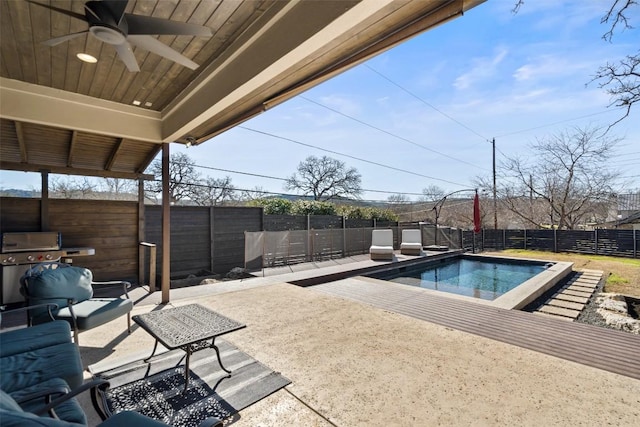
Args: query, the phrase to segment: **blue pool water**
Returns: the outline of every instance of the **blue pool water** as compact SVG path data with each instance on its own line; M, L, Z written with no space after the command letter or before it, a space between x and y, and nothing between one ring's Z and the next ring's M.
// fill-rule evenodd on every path
M546 269L545 264L529 263L497 262L493 260L458 258L429 266L408 268L403 271L395 270L390 272L374 273L371 277L403 284L468 296L488 300L493 300L516 287Z

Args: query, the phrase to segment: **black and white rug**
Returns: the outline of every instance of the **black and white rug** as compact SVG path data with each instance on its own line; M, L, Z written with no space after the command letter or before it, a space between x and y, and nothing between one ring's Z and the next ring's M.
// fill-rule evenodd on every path
M216 340L223 363L233 373L229 374L220 369L214 349L206 349L192 354L190 362L190 380L188 390L183 394L184 384L185 353L179 349L155 357L148 363L137 361L101 372L96 372L90 367L94 377L108 380L111 385L105 396L106 404L111 412L115 413L126 410L132 410L174 426L193 426L208 417L214 416L220 419L229 419L243 409L269 395L290 383L288 379L257 361L224 340Z

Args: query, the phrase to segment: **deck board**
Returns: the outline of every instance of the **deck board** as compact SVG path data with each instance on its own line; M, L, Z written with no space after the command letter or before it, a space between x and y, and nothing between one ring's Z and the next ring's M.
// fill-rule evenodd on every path
M422 289L390 283L379 283L365 280L349 279L314 286L310 288L325 293L372 305L379 308L455 329L525 348L629 377L640 379L640 336L624 332L581 323L571 322L521 311L503 309L482 304L436 295L432 292L426 292Z

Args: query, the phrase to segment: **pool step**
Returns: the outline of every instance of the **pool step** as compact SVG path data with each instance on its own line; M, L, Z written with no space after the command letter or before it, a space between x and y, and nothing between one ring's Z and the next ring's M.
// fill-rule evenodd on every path
M577 318L584 307L595 290L599 282L602 278L603 272L598 270L584 270L578 272L573 278L554 295L541 306L535 313L540 315L553 317L565 320L572 321Z

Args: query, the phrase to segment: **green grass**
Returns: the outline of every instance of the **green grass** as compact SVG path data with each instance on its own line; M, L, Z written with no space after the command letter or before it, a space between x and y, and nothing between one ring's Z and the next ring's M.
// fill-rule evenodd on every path
M611 273L607 279L606 282L607 285L616 285L627 284L631 281L615 273Z
M508 253L543 257L546 255L550 256L555 255L562 254L574 257L578 257L594 261L613 261L623 264L640 267L640 259L607 256L603 255L582 254L567 252L560 252L556 253L547 251L540 251L516 249L507 249L502 252Z

